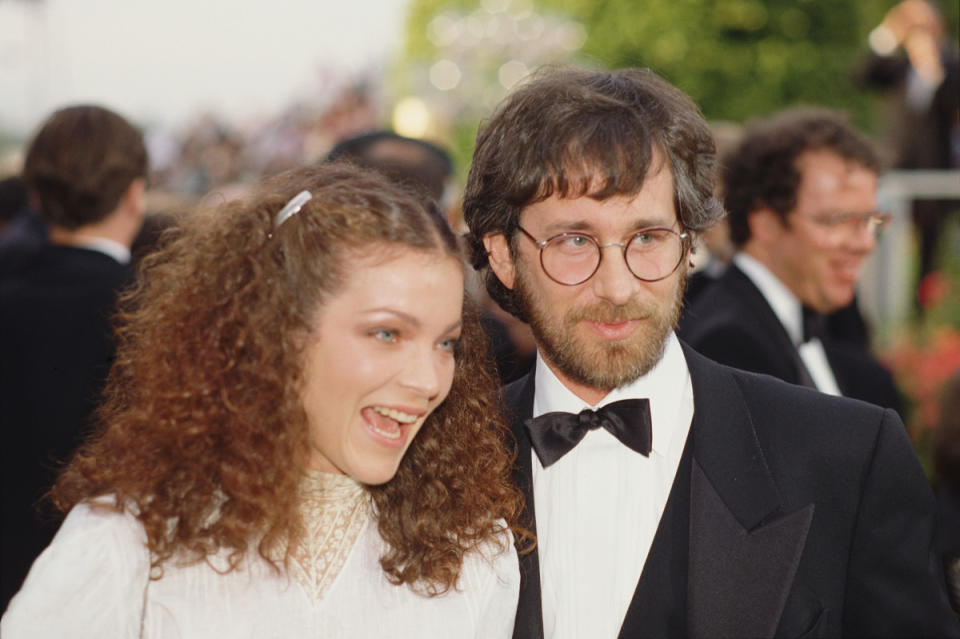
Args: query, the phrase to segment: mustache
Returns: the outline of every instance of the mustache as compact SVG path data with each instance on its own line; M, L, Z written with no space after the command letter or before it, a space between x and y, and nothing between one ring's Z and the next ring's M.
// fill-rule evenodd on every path
M632 300L624 305L617 305L604 301L571 309L567 316L568 324L586 320L607 323L615 323L638 319L644 319L652 315L656 310L655 305L642 303L638 301Z

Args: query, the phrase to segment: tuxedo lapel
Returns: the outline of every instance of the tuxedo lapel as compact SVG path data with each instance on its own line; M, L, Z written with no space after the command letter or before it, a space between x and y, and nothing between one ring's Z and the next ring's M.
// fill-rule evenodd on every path
M810 387L817 388L800 356L796 346L793 342L780 320L762 293L746 274L735 265L731 265L723 276L726 284L737 298L741 299L752 316L756 318L781 352L792 362L796 377L785 381Z
M688 582L688 626L691 636L772 636L775 632L793 581L813 514L813 504L792 513L782 513L780 495L769 469L739 387L727 370L704 358L685 346L684 350L693 382L695 410L692 426L694 442L690 500L690 548Z
M532 417L535 384L534 379L534 370L533 371L504 388L504 398L511 421L511 428L517 441L517 456L514 469L514 480L523 492L525 499L524 511L521 516L521 524L531 532L536 535L536 521L532 479L532 463L530 439L524 426L524 421ZM542 608L538 552L535 546L530 552L520 554L521 585L514 632L514 639L543 639Z
M694 459L691 472L687 620L690 636L773 636L792 584L813 514L813 504L790 514L782 512L780 494L774 482L738 385L726 370L683 345L693 384L695 410L691 430ZM514 478L527 500L520 523L536 534L536 516L533 492L531 446L523 421L531 417L535 385L533 372L504 388L504 397L518 444ZM518 639L543 639L539 560L536 548L520 556L521 584L514 635Z

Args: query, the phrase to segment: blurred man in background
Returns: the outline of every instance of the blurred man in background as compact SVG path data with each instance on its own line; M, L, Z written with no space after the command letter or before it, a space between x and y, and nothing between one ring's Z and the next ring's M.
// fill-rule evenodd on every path
M717 361L746 370L769 374L791 383L805 385L833 395L845 395L900 411L902 401L891 376L861 344L843 341L827 333L825 315L851 305L862 267L876 246L876 236L888 219L876 210L876 190L880 161L872 145L837 113L820 109L787 110L748 127L741 141L726 155L722 170L723 191L731 239L738 249L730 268L686 310L680 324L680 335L695 349Z
M452 187L453 164L448 152L435 144L424 140L406 137L387 130L378 130L345 139L336 144L327 155L328 160L349 160L363 167L376 170L393 180L429 198L445 209L447 190Z
M69 456L84 433L89 416L97 403L114 354L110 321L118 292L132 281L129 250L143 222L148 159L141 133L121 116L99 106L74 106L57 111L45 122L27 148L23 172L30 200L46 226L49 239L5 264L0 274L0 416L3 438L2 608L16 591L35 557L49 543L60 522L38 512L38 502L54 480L58 466Z

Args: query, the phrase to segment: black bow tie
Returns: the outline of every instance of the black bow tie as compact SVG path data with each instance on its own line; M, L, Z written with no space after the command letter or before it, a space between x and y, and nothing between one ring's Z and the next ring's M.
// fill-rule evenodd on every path
M650 454L652 443L652 429L648 399L629 399L611 403L595 411L586 409L577 414L562 412L552 412L524 421L532 444L543 466L547 467L557 461L583 439L588 431L602 427L631 449L646 456Z
M814 338L823 338L827 331L827 320L826 316L806 306L802 306L802 313L803 335L801 343L805 343Z

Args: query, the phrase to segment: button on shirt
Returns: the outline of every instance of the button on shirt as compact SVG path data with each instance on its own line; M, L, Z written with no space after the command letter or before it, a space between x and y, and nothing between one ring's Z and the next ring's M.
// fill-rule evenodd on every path
M733 258L736 265L758 288L780 321L797 350L818 391L837 396L842 394L828 361L822 342L816 336L807 342L803 342L803 321L802 306L799 300L766 266L751 256L743 253L738 253Z
M552 639L617 638L641 573L668 498L693 417L693 394L688 368L678 339L672 332L668 337L662 359L649 373L627 386L613 390L599 403L591 407L562 385L538 353L536 367L533 418L552 411L580 412L584 408L595 409L618 400L649 397L652 422L652 450L648 458L628 448L603 428L590 431L575 448L546 470L531 451L545 638Z

